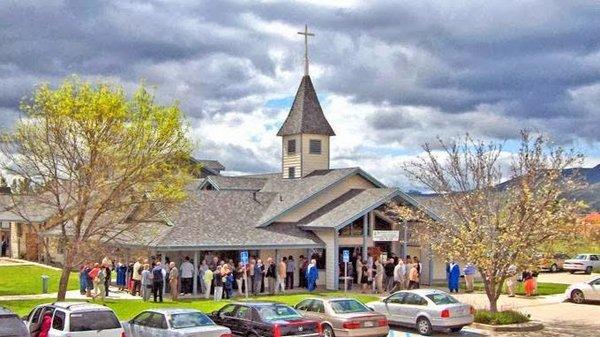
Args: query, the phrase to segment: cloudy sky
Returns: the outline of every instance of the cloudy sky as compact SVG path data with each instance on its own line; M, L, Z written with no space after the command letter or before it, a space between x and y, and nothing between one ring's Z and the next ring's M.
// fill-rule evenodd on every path
M72 73L87 79L117 82L132 90L142 80L154 86L160 102L178 101L189 117L198 146L197 157L220 159L232 173L276 171L280 168L280 139L274 135L286 116L302 74L303 40L297 33L307 23L316 36L310 40L311 74L324 110L337 135L333 140L332 167L360 166L387 183L410 187L399 168L402 162L419 154L421 144L438 136L449 138L467 132L486 139L507 140L506 150L511 150L522 127L546 132L558 143L577 146L587 155L586 166L600 164L600 5L594 1L524 1L514 2L406 1L384 2L343 1L326 4L319 0L301 2L180 1L104 1L4 0L0 2L0 128L9 128L18 116L18 103L39 82L56 83Z

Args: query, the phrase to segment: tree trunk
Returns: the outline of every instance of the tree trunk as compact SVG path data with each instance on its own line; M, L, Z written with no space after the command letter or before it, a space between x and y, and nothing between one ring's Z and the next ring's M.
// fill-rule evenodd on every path
M75 253L72 249L67 248L65 251L65 261L63 265L58 291L57 298L58 301L64 301L66 296L66 291L67 293L69 279L73 265L73 257Z
M484 278L484 283L486 294L488 298L489 304L489 310L494 313L498 312L497 307L497 303L498 297L496 294L496 284L491 280Z

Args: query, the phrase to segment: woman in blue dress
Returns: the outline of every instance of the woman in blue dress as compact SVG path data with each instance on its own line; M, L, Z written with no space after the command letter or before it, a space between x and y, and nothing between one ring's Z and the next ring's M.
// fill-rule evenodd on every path
M125 290L126 286L126 280L127 266L120 262L119 262L116 269L117 274L117 278L116 282L119 289L121 291Z
M316 282L318 278L318 271L315 259L312 259L307 269L306 274L308 289L311 292L315 290L316 288Z

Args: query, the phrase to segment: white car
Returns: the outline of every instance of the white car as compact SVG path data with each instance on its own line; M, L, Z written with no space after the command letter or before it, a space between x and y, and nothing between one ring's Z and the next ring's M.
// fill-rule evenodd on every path
M600 301L600 277L597 277L588 282L580 282L573 284L566 289L565 294L565 299L571 301L575 303L582 303L586 301Z
M474 309L471 305L465 304L460 302L449 294L439 290L433 289L416 289L414 290L399 291L380 301L367 303L367 306L379 313L385 314L390 323L414 327L423 335L431 335L434 330L450 330L453 332L459 332L464 326L469 325L474 321Z
M114 312L109 308L100 305L83 302L56 302L56 303L40 305L34 308L26 318L25 323L29 330L32 337L38 336L42 321L44 316L48 313L52 316L51 325L48 336L52 337L125 337L124 331Z
M196 337L200 336L205 337L233 337L229 328L217 325L206 315L197 310L189 309L157 309L143 311L130 321L122 323L128 337Z
M591 274L593 270L600 267L600 254L580 254L575 257L576 258L565 260L563 267L563 269L572 273L578 271L582 271L588 274Z

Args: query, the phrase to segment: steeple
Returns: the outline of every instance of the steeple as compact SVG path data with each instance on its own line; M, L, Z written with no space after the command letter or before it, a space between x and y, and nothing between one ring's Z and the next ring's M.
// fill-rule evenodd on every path
M298 32L305 37L305 55L304 74L287 118L279 130L277 135L282 137L282 174L284 178L301 178L316 170L322 170L329 169L330 156L329 149L330 137L336 135L325 117L309 74L308 61L308 36L315 36L309 32L306 25L304 32Z
M284 123L276 135L283 136L302 133L334 136L335 134L332 128L325 117L310 77L309 75L305 75L302 79L289 113Z

